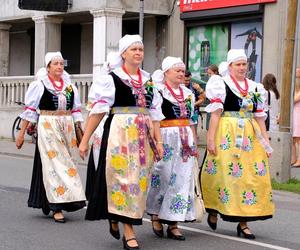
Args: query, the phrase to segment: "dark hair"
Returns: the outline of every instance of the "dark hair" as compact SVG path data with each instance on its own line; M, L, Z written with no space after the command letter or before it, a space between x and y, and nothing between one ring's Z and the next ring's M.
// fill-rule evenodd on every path
M185 73L185 77L190 77L192 75L190 71L188 70L186 70Z
M208 70L209 68L212 72L213 71L214 74L219 75L218 66L214 64L210 64L212 65L208 66Z
M263 84L265 89L268 91L270 90L274 92L277 100L278 98L279 100L280 96L279 91L278 91L276 83L276 79L274 75L270 73L269 73L265 75L263 79L262 84Z

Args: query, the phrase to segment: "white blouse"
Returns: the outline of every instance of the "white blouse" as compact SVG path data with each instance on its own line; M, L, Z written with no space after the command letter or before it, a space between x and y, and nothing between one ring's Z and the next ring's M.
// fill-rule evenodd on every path
M225 100L226 96L226 90L224 80L228 86L237 97L242 98L242 96L229 75L222 77L217 75L213 75L207 83L206 88L206 97L210 100L210 104L206 106L205 111L209 113L216 111L218 109L223 109L223 104ZM266 90L265 90L263 85L255 82L249 79L247 79L249 87L248 92L251 95L257 91L261 100L262 101L257 103L257 110L254 114L254 117L262 117L266 118L265 107Z
M39 113L38 107L44 92L44 86L49 90L54 93L58 95L65 95L65 91L67 87L71 85L74 93L74 101L73 106L71 111L74 122L81 121L82 123L83 119L80 108L81 104L79 96L78 91L75 85L71 83L71 79L68 77L63 77L63 87L62 91L55 90L47 75L31 83L25 95L25 111L19 115L21 118L33 123L36 123L38 119ZM64 106L59 108L65 108Z
M270 120L270 124L269 131L274 132L279 131L279 125L277 121L279 117L280 109L280 99L276 99L276 96L274 92L270 90L270 105L268 105L268 93L266 90L265 112L269 111Z
M157 87L162 94L164 98L176 105L178 105L178 103L176 99L173 96L168 89L165 84L156 84ZM182 84L180 86L181 90L182 89L184 100L188 99L186 98L191 98L191 105L192 111L191 109L191 114L194 114L194 109L195 97L191 90L184 86L186 85ZM172 89L176 95L178 95L180 94L180 90L178 89ZM196 123L191 120L193 119L190 119L190 124L192 125Z
M116 92L115 85L113 79L111 75L102 75L97 78L92 85L88 95L88 101L87 110L90 112L89 115L103 113L109 113L110 109L115 101L115 90ZM163 100L155 87L153 92L154 92L152 104L150 108L150 116L153 121L159 121L165 118L162 113L161 106ZM128 86L132 88L130 77L123 71L121 67L116 69L112 71ZM143 84L146 84L149 79L149 75L146 71L141 70Z

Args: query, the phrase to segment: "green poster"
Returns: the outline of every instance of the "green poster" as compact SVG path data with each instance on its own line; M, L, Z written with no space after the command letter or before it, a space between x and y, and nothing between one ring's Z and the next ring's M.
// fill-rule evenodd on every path
M228 25L219 24L217 25L210 25L195 27L189 29L189 35L188 68L192 74L193 80L200 83L207 83L208 77L206 71L208 66L212 64L219 65L223 61L225 61L228 49L229 34L228 29Z

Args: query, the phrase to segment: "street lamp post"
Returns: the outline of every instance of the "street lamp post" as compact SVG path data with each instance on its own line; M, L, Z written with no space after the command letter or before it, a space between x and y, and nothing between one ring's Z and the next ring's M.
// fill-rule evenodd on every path
M143 39L143 29L144 13L144 0L140 0L140 5L139 20L139 34Z

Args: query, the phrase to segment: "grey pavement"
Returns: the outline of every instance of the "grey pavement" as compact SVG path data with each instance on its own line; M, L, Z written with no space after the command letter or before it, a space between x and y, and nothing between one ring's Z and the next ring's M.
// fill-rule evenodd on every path
M40 210L27 208L26 204L30 183L34 150L35 145L26 142L21 150L17 150L13 142L6 140L0 140L0 225L5 225L0 227L0 250L31 250L70 249L77 250L86 249L90 250L99 249L121 249L121 242L113 239L109 235L107 221L100 221L91 222L84 220L85 210L66 214L68 221L64 226L54 223L50 216L42 216ZM143 249L214 249L218 250L227 249L255 249L259 250L266 249L276 249L280 250L293 249L300 249L300 195L286 192L275 191L273 196L276 207L276 212L272 220L249 223L251 228L258 238L254 241L250 241L236 237L236 224L218 221L218 229L216 233L212 232L208 227L205 218L203 223L193 223L181 224L187 241L183 242L178 242L165 238L159 239L153 235L149 221L146 216L144 226L137 227L138 238ZM79 173L84 184L86 175L86 165L83 161L79 167Z

